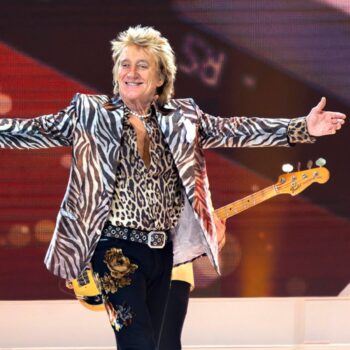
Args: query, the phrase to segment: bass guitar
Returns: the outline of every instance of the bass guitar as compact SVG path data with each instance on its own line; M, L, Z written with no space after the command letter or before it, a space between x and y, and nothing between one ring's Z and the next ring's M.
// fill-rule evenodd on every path
M215 214L221 219L226 219L235 215L269 199L275 196L283 194L288 194L294 196L300 193L312 184L317 183L323 184L327 182L330 176L329 171L324 167L319 167L301 171L287 173L280 175L276 183L252 194L219 208L215 210ZM67 287L74 290L75 295L82 305L91 310L96 311L104 310L103 300L95 281L92 269L89 267L78 278L66 283Z

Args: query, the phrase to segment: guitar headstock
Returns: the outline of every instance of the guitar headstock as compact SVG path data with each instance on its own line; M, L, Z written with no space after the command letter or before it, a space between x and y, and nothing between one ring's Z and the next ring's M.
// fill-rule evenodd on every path
M312 184L316 182L321 184L325 183L329 180L330 174L327 168L323 167L316 167L318 168L313 168L302 171L293 172L280 175L276 184L275 183L275 187L278 193L285 193L294 196L300 193Z

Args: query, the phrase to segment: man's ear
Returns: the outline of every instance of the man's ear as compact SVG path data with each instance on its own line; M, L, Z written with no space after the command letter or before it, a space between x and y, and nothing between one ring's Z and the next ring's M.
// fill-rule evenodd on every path
M164 83L165 79L164 75L161 73L160 72L159 79L159 80L157 84L157 87L161 87Z

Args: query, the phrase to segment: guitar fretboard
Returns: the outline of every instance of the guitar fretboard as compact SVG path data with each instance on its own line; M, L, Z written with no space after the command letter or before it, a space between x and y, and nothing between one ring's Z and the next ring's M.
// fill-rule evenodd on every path
M275 196L279 194L276 185L272 185L265 188L255 193L229 204L219 208L215 210L216 215L221 219L226 219L233 216L258 204Z

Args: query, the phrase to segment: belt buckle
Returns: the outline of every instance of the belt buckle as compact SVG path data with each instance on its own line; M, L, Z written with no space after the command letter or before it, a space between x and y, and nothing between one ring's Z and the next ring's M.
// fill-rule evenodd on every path
M167 237L165 232L161 231L150 231L148 234L147 244L150 248L155 249L160 249L164 248L166 241Z

